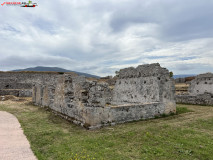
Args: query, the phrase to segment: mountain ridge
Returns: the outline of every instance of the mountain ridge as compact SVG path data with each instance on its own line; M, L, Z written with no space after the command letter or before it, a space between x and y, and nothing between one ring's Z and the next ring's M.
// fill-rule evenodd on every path
M79 74L77 75L82 75L87 77L100 78L100 76L90 74L86 73L80 72L69 70L63 68L55 67L51 67L39 66L35 66L37 67L32 67L23 69L19 69L13 70L11 70L15 72L22 71L41 71L39 72L46 71L61 72L73 72ZM174 75L173 77L174 79L181 78L196 76L196 74L181 74L179 75Z
M23 69L19 69L13 70L11 70L15 72L24 71L40 71L40 72L44 71L48 71L52 72L50 71L57 72L73 72L79 75L82 75L87 77L100 78L99 76L94 75L86 73L74 71L69 70L57 67L50 67L38 66L36 67L32 67Z
M174 75L173 78L175 79L179 78L192 77L196 76L196 74L182 74L178 75Z

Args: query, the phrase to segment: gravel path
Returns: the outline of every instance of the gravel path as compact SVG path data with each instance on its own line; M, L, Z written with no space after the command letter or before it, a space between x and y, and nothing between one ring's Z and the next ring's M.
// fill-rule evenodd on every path
M9 113L8 112L0 111L0 160L35 160L37 159L34 155L31 149L30 150L30 145L25 135L24 135L19 122L18 121L16 117Z

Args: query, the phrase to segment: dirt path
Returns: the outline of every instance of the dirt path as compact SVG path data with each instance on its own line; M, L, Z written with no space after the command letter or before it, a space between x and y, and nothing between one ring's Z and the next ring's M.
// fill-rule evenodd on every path
M0 111L0 160L35 160L37 159L34 155L30 148L30 145L28 141L23 133L23 131L21 128L20 124L16 118L16 117L9 113L2 111Z

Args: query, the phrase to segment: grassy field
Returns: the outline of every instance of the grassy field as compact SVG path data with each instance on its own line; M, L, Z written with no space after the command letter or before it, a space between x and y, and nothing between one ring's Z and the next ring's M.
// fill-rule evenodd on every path
M213 159L213 107L189 105L177 105L178 115L144 121L133 122L119 125L106 127L99 130L90 131L70 123L65 120L42 108L32 105L28 102L21 102L5 101L0 103L0 111L7 111L15 115L18 119L24 131L24 132L31 144L31 148L39 160L63 160L80 159L113 160L133 160L151 159L162 160L175 159L209 160Z

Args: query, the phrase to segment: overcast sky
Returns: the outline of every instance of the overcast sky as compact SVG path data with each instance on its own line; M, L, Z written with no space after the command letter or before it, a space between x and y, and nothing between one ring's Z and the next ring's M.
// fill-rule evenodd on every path
M101 76L109 75L113 75L115 71L125 67L136 66L142 64L158 63L172 71L176 74L197 74L207 72L213 72L213 0L68 0L62 0L42 1L34 0L39 5L34 8L26 8L15 6L0 6L0 70L8 70L39 66L49 66L60 67L71 70L89 73ZM0 0L2 4L6 0Z

